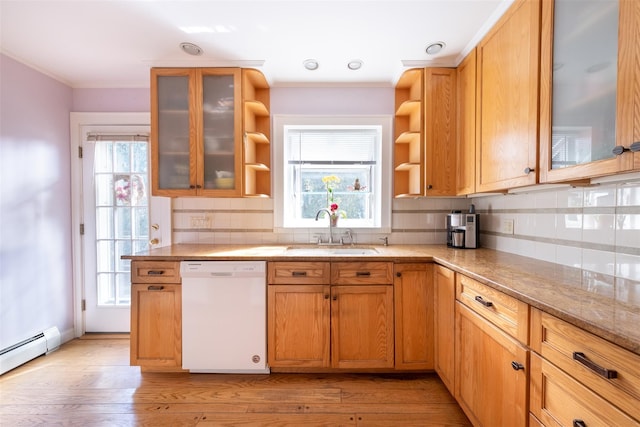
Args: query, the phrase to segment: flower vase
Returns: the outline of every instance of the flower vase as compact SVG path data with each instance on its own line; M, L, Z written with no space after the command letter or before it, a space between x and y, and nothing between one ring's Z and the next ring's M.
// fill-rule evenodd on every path
M331 225L332 227L336 227L338 223L338 219L339 219L338 215L334 214L332 214L331 216L330 214L330 219Z

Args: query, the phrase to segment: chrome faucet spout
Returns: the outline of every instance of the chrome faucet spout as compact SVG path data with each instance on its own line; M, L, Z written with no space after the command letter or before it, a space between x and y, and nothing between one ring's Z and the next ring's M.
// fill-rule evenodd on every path
M330 210L326 208L321 208L323 209L318 210L315 220L318 221L320 213L322 212L326 212L328 216L329 222L329 239L328 243L333 245L333 223L331 219L331 212Z

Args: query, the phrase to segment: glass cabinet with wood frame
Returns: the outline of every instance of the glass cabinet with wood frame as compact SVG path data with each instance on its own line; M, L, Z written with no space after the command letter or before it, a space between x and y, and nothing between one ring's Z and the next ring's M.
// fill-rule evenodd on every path
M151 155L152 194L158 196L201 196L224 197L240 196L242 187L242 145L241 141L242 123L241 94L240 90L241 72L240 68L153 68L151 72Z
M640 2L627 0L587 1L556 0L542 2L541 78L540 153L540 182L568 181L613 174L640 169L640 91L638 63L640 59Z

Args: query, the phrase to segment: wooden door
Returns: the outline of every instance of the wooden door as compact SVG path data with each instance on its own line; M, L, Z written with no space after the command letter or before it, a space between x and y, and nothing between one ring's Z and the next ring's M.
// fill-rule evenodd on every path
M428 196L456 196L456 130L457 126L456 119L456 68L425 68L425 93L424 97L425 109L425 128L426 174L424 194Z
M434 336L433 271L434 265L430 263L418 263L416 264L398 264L394 266L395 272L394 285L395 327L395 369L417 369L430 370L434 369Z
M332 368L392 368L394 364L393 303L393 285L355 285L353 286L332 286L331 291L331 348Z
M479 105L477 128L478 148L476 155L478 156L476 190L481 192L494 191L535 184L537 180L538 128L539 46L540 0L517 0L477 47L477 78Z
M182 329L181 285L160 283L158 284L133 284L132 289L130 352L130 364L153 368L182 368L182 345L181 337Z
M268 285L268 359L270 367L330 367L330 362L330 287L326 285Z
M456 303L456 367L455 394L459 403L474 425L483 426L510 426L515 427L527 425L528 413L527 393L528 389L528 351L514 339L460 303Z
M435 369L443 382L450 392L454 395L455 375L455 341L454 337L455 333L455 272L445 267L439 265L435 265L433 270L435 335Z

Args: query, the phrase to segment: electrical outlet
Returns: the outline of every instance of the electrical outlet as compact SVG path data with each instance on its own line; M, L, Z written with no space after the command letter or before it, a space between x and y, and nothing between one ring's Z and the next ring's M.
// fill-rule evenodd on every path
M211 217L206 215L202 215L204 216L191 216L190 219L190 228L199 229L210 228L211 226Z
M505 234L508 234L513 235L514 233L514 220L512 219L503 219L501 225L501 232Z

